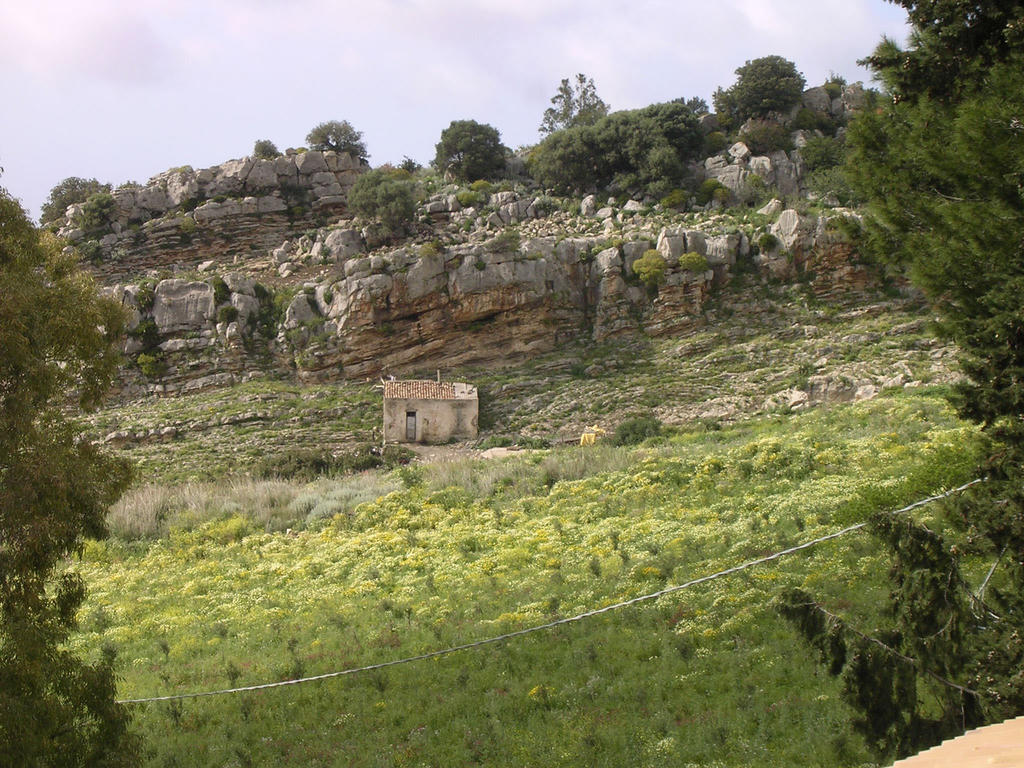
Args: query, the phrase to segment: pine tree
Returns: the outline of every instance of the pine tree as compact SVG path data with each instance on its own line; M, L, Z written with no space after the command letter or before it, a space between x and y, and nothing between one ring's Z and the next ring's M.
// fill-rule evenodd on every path
M598 96L593 78L588 78L582 73L577 73L574 85L568 78L562 79L557 94L550 99L552 106L545 110L539 131L545 136L562 129L580 126L592 125L609 113L609 106Z
M849 128L847 174L854 189L868 201L864 246L923 290L937 314L939 334L956 343L966 381L956 387L952 398L961 415L981 425L988 450L979 472L988 479L945 506L958 542L915 523L877 515L871 530L892 552L891 624L868 637L857 633L804 592L785 594L780 608L821 652L833 673L842 675L846 698L859 713L856 724L881 759L910 754L970 727L1024 713L1024 485L1024 149L1024 8L1020 2L903 1L915 29L906 51L886 39L868 60L892 98L886 110L860 115ZM960 568L965 555L986 558L992 568L982 583L969 585Z

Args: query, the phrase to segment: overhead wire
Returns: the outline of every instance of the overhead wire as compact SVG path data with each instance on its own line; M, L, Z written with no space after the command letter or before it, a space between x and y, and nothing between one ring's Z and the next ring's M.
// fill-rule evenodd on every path
M246 686L161 696L116 700L117 704L139 704L202 698L263 690L303 684L378 670L444 656L502 642L519 637L548 630L652 600L783 558L866 527L869 523L861 522L774 553L722 570L653 592L541 624L467 643L398 659L310 676ZM888 513L895 516L958 493L985 480L979 478L952 489L918 501Z

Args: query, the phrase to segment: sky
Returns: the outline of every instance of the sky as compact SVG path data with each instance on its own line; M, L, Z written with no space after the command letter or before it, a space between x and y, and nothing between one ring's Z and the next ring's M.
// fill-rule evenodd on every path
M636 108L680 97L700 96L710 103L713 90L735 83L735 69L749 60L776 54L793 61L811 86L823 83L832 72L870 84L870 74L856 64L886 35L904 42L908 33L903 9L882 0L364 0L34 0L0 0L0 184L36 217L51 188L67 177L78 176L111 183L140 182L172 167L190 165L198 169L250 154L256 139L270 139L281 149L303 146L309 129L327 120L347 120L362 133L373 166L410 158L427 165L442 131L453 120L470 119L495 126L512 148L537 143L540 120L561 80L584 72L613 110Z

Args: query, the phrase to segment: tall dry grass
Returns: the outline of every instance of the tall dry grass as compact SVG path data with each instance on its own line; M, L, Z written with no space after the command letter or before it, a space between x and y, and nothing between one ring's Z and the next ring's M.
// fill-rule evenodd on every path
M173 529L190 530L210 521L235 516L246 518L269 532L304 527L337 514L350 514L359 503L372 500L400 487L400 483L383 475L364 473L337 479L323 479L308 483L280 480L257 480L242 478L224 482L190 483L175 486L147 485L131 490L117 502L108 514L108 527L114 536L124 539L160 538Z

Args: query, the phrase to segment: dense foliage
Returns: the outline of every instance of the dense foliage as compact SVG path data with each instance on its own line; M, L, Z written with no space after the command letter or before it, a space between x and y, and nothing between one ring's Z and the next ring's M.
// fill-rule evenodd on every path
M943 100L968 96L980 77L991 66L1019 54L1024 46L1024 2L1015 0L889 0L907 10L914 32L912 45L903 50L892 40L885 40L865 62L877 74L881 75L890 94L898 101L925 95Z
M362 174L357 180L348 194L348 205L355 213L379 221L385 237L392 237L400 235L414 218L416 202L415 197L415 184L406 171L390 168L379 168Z
M531 174L544 186L565 191L598 189L643 190L659 196L683 185L687 162L695 157L702 147L703 138L693 112L684 104L669 102L635 110L614 112L591 125L570 128L551 134L532 151L529 163Z
M44 225L59 222L64 218L67 207L76 203L82 203L97 193L111 193L111 185L102 183L95 179L86 179L78 177L68 177L52 188L47 199L41 206L40 222Z
M83 408L97 405L110 383L118 361L115 340L124 320L117 304L98 298L94 285L50 234L35 230L16 201L0 190L0 394L0 754L5 764L23 766L119 766L135 764L139 756L127 731L128 717L124 708L116 704L111 651L87 665L65 647L85 595L83 579L63 565L82 545L83 538L104 536L106 509L126 487L128 476L125 464L99 451L90 441L81 439L80 428L67 414L71 397Z
M1021 4L1020 3L904 2L916 29L910 48L903 52L886 40L869 61L894 98L884 112L863 114L849 127L847 175L856 191L868 200L866 246L908 275L928 295L939 318L939 331L958 345L966 381L957 387L954 399L962 415L984 426L990 455L978 471L989 480L951 507L951 517L967 534L967 545L955 545L930 530L876 519L874 531L893 551L891 623L881 637L895 651L915 661L910 667L835 624L816 624L808 616L824 609L806 595L794 599L805 633L823 649L834 671L843 675L848 699L860 710L859 725L879 755L905 755L978 723L1024 714L1024 683L1019 674L1024 658L1024 427L1024 319L1019 308L1024 289L1024 63L1019 44L1024 15ZM965 556L986 557L1000 586L969 585L962 570ZM835 640L823 645L825 631Z
M73 225L82 229L85 239L98 239L111 231L111 226L116 210L116 202L113 196L107 192L98 192L93 194L82 204L80 212L73 218Z
M717 116L728 124L737 127L751 117L767 117L774 112L785 112L800 102L805 83L804 77L797 69L795 64L777 55L773 55L749 61L735 71L737 78L735 83L727 89L718 88L712 96Z
M597 94L593 79L579 72L573 85L568 79L562 79L557 93L551 100L552 107L546 108L539 130L542 134L550 134L556 131L582 125L591 125L608 114L609 107Z
M330 121L319 124L313 128L306 137L307 144L312 150L344 152L364 162L367 158L367 152L365 144L362 140L362 132L358 131L347 121Z
M506 149L501 142L499 131L492 126L471 120L455 120L443 131L435 148L434 166L439 172L451 174L456 180L471 181L496 177L504 170Z

